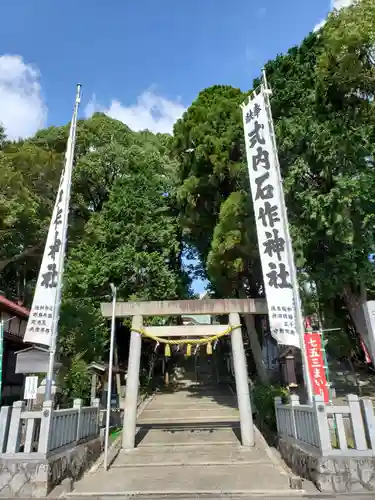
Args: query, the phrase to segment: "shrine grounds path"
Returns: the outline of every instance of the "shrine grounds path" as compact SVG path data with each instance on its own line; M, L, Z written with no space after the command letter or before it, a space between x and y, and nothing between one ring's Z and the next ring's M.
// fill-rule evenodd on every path
M272 452L259 432L255 429L256 442L253 448L246 449L241 447L240 440L239 414L236 397L227 387L201 385L183 380L178 389L156 394L140 415L137 423L136 448L131 451L121 450L107 472L101 466L94 472L87 473L75 486L75 490L66 495L71 500L86 497L102 499L116 498L156 498L182 499L195 498L252 498L257 496L299 498L305 491L290 488L293 481L289 472Z

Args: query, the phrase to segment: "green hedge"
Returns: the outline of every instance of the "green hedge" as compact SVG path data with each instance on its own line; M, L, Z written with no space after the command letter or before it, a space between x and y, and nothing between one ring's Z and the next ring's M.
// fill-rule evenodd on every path
M281 397L284 399L288 396L288 392L285 387L274 385L266 385L256 384L252 391L252 399L259 418L262 421L273 431L277 432L274 398L277 397Z

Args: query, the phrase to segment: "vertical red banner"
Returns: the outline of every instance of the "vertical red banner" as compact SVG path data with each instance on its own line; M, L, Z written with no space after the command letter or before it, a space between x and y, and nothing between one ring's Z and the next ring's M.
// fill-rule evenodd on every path
M318 395L323 396L324 402L329 403L329 389L327 383L326 372L324 362L323 350L321 334L317 332L309 332L304 334L305 347L307 355L310 376L314 395Z

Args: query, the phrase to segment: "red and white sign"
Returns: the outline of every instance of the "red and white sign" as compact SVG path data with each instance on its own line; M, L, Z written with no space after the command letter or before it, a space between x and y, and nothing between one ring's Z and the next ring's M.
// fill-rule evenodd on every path
M361 343L362 350L364 351L365 357L365 362L368 364L372 363L371 362L371 358L369 354L368 350L362 339L361 339L360 343Z
M324 402L329 403L329 392L324 361L322 341L321 334L317 332L309 332L304 334L305 345L311 381L313 390L313 394L323 396Z
M312 329L311 322L311 318L307 316L306 318L305 316L305 326L306 330L308 330Z

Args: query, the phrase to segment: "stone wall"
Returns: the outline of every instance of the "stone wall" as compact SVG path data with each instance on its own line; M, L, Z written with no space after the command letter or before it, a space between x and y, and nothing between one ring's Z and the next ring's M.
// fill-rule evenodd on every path
M6 454L0 455L0 497L31 497L38 498L47 496L50 491L65 479L69 478L75 481L95 462L100 455L102 450L102 438L97 438L69 449L61 453L44 458L37 454L23 454L19 453L7 456Z
M312 449L303 447L291 438L280 438L278 444L279 450L283 458L293 472L306 479L312 481L321 492L330 493L359 493L375 491L375 456L369 457L349 456L350 449L347 456L332 456L322 457L315 453Z

